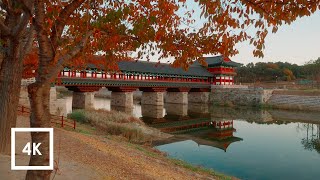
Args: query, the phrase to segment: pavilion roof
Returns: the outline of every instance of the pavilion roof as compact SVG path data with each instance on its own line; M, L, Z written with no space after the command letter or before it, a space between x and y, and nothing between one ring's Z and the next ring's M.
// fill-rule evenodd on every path
M228 58L226 58L222 56L214 56L212 57L205 57L205 60L208 65L208 67L213 67L222 65L226 66L237 67L241 66L243 64L235 62ZM201 64L197 61L191 66L201 66Z

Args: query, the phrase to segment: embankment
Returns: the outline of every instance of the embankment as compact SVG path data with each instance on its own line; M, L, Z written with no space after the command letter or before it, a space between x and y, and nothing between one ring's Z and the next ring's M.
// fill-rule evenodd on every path
M217 88L213 89L210 97L210 101L214 104L218 105L231 106L246 106L267 107L277 109L295 110L314 111L320 111L320 95L316 93L307 93L299 92L301 93L294 92L296 93L286 90L268 90L260 88Z

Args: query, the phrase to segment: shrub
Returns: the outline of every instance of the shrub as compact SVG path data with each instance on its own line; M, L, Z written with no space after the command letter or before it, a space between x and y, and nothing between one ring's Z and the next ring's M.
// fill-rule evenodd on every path
M88 123L89 122L87 118L86 119L86 114L84 110L74 110L72 113L68 114L68 118L76 120L78 122L84 123Z

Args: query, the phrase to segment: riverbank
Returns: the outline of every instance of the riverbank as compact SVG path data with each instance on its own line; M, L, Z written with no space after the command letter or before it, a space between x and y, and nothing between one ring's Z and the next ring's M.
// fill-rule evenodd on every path
M65 180L72 179L125 179L233 179L224 175L218 174L211 171L195 167L181 161L169 159L164 154L153 148L147 145L139 145L130 143L124 138L120 136L105 135L91 126L84 124L79 124L76 131L58 128L54 128L54 145L55 169L51 176L55 179L61 179ZM26 171L10 171L10 156L6 156L0 155L0 179L24 179ZM17 127L29 127L29 117L18 116ZM27 165L29 160L28 157L24 156L20 152L16 152L16 157L20 165ZM30 135L17 134L17 138L16 142L18 146L26 141L30 140Z

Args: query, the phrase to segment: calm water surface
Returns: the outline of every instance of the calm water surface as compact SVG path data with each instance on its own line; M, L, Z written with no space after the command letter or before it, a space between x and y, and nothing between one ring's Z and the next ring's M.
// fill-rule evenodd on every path
M142 119L149 125L170 133L175 134L178 138L164 142L159 142L156 147L160 150L168 153L171 157L184 160L190 163L208 168L212 168L217 171L243 179L312 179L320 179L320 114L316 113L294 112L271 110L240 109L209 107L202 105L191 105L187 106L177 105L166 105L163 107L142 106L135 104L134 108L130 111L133 115ZM102 108L110 110L110 100L96 97L94 106L98 109ZM67 100L67 107L71 112L71 100ZM219 123L226 125L219 127ZM202 126L198 123L207 124Z

